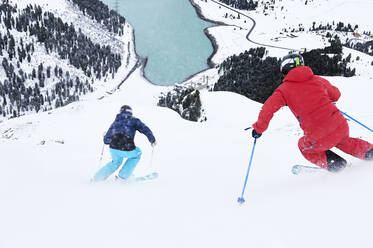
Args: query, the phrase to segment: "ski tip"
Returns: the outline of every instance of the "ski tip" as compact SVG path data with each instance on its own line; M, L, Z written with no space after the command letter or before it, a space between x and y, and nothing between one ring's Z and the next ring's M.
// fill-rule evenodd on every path
M154 172L150 174L153 176L156 177L160 176L159 175L159 173L158 172Z
M299 165L294 165L291 170L293 174L297 175L300 174L301 168L301 166Z
M294 165L291 170L291 171L294 175L305 174L303 173L308 174L324 172L328 172L328 171L320 167L310 166L298 165Z
M147 179L154 179L158 177L159 175L159 173L158 172L154 172L152 173L151 173L145 176Z

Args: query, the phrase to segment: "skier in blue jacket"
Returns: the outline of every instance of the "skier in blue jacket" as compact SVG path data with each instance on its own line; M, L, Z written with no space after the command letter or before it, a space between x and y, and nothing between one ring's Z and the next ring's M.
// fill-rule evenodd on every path
M156 145L156 141L151 130L143 123L138 119L133 117L131 107L127 105L123 105L120 110L120 113L116 116L115 120L111 125L104 137L104 143L110 146L110 153L113 160L107 164L96 173L93 178L94 181L101 181L106 179L116 171L121 165L124 158L128 158L119 172L118 177L121 179L128 179L131 175L140 159L142 154L140 148L135 146L134 139L136 131L142 132L146 136L153 147Z

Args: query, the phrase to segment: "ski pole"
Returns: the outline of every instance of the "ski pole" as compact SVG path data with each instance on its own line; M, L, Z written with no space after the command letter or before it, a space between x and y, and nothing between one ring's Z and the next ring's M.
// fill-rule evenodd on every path
M255 138L251 154L251 156L249 164L246 175L243 188L242 192L241 197L239 197L237 201L238 201L239 204L243 204L245 202L244 198L244 194L248 178L248 177L250 170L252 162L254 152L256 144L256 140L258 139Z
M152 147L151 158L150 159L149 166L149 170L151 170L153 166L153 161L154 147Z
M151 156L149 164L148 169L150 172L150 174L146 175L146 178L149 179L157 178L159 175L159 173L155 171L152 171L153 167L153 161L154 149L154 145L152 148Z
M106 144L103 144L101 153L99 163L99 169L101 166L101 164L103 156L105 145Z
M364 127L370 131L373 132L373 130L357 120L350 116L344 112L340 110L341 113L347 117L351 119L357 123Z

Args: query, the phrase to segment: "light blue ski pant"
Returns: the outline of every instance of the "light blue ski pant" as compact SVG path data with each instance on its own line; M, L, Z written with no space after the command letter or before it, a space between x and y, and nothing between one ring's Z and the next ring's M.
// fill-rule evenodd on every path
M120 167L122 163L124 158L128 158L119 172L118 176L124 179L129 178L134 170L140 159L142 154L142 151L137 146L136 149L131 151L123 151L115 149L110 148L110 152L112 159L112 161L107 164L98 171L97 172L94 176L94 181L101 181L106 179L111 175Z

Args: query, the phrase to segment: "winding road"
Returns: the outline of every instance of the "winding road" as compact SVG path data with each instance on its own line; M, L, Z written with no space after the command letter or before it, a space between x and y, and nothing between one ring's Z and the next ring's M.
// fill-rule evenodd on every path
M251 17L237 10L219 2L215 0L210 0L216 4L221 6L232 11L241 15L249 19L253 22L253 25L246 36L246 38L248 41L253 43L257 45L267 47L274 48L291 51L295 51L302 52L302 51L295 49L270 45L257 42L254 41L250 39L250 36L252 32L256 26L256 21Z

